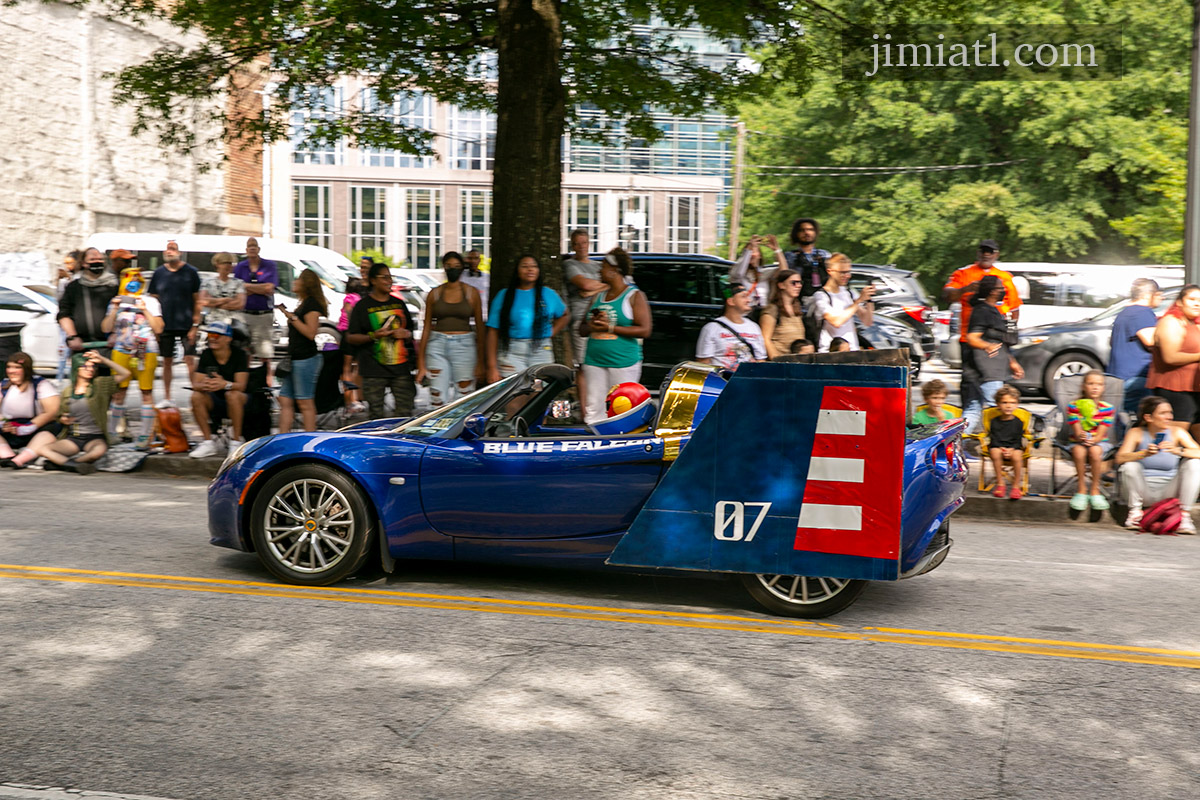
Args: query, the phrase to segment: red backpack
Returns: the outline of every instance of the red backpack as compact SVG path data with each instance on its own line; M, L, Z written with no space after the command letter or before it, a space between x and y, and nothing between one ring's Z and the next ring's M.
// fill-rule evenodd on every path
M1182 518L1182 506L1177 498L1169 498L1156 502L1145 511L1140 524L1140 531L1160 535L1175 535Z

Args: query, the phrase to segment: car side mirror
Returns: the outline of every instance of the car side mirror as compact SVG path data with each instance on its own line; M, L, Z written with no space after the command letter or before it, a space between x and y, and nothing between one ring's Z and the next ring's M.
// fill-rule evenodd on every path
M464 421L463 434L464 438L471 439L475 439L482 438L486 432L488 421L487 415L480 413L474 413L467 416Z

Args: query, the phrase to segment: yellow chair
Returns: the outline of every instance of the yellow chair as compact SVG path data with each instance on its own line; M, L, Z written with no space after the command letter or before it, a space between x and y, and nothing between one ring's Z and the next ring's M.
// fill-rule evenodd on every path
M978 433L965 435L964 438L977 439L980 447L980 472L978 488L981 492L990 491L996 484L996 480L988 481L988 471L992 464L989 452L989 433L991 421L1002 414L999 408L992 406L982 412L982 430ZM1036 431L1034 424L1036 417L1028 409L1018 408L1013 412L1015 416L1023 422L1024 435L1022 493L1029 494L1029 461L1032 457L1034 448L1039 446L1045 437ZM1008 485L1012 485L1011 467L1004 467Z
M947 403L943 403L942 407L951 418L961 418L963 413L961 408ZM928 411L928 404L920 404L914 410L914 414L917 412Z

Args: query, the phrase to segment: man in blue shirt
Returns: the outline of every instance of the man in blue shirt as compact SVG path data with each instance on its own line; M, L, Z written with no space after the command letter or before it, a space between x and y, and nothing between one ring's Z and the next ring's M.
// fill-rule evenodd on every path
M1107 374L1123 379L1125 385L1124 410L1135 415L1140 400L1147 395L1146 380L1151 358L1150 348L1153 344L1157 317L1154 310L1162 301L1162 294L1157 283L1149 278L1139 278L1134 281L1131 288L1131 304L1119 312L1114 321L1111 337L1111 350Z
M246 300L240 315L248 330L251 352L267 365L267 379L270 384L271 373L270 360L274 354L274 293L278 283L278 269L274 261L260 257L260 247L256 238L248 237L246 245L246 257L236 265L233 275L245 283Z

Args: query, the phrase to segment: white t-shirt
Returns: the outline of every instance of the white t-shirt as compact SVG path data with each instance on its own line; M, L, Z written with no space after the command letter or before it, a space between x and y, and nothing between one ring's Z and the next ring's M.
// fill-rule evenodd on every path
M824 289L820 289L813 295L814 299L815 314L823 320L817 348L818 352L828 352L831 340L836 337L841 337L848 342L852 351L860 350L854 315L840 326L834 326L824 318L826 313L843 311L853 305L854 296L849 289L844 288L840 291L831 293Z
M35 394L30 387L22 391L11 385L0 400L0 417L7 419L31 419L38 415L43 409L35 400ZM36 401L42 401L49 397L61 394L52 380L46 379L37 380Z
M736 324L723 315L719 320L707 323L701 330L697 345L696 358L701 359L711 359L713 363L728 369L735 369L740 362L763 359L767 357L762 333L759 325L748 319ZM737 332L741 339L732 332Z
M145 315L161 317L162 313L161 305L158 299L150 295L132 296L119 296L119 305L113 329L115 336L114 349L125 354L158 353L157 338ZM144 302L145 314L137 307L137 300Z

